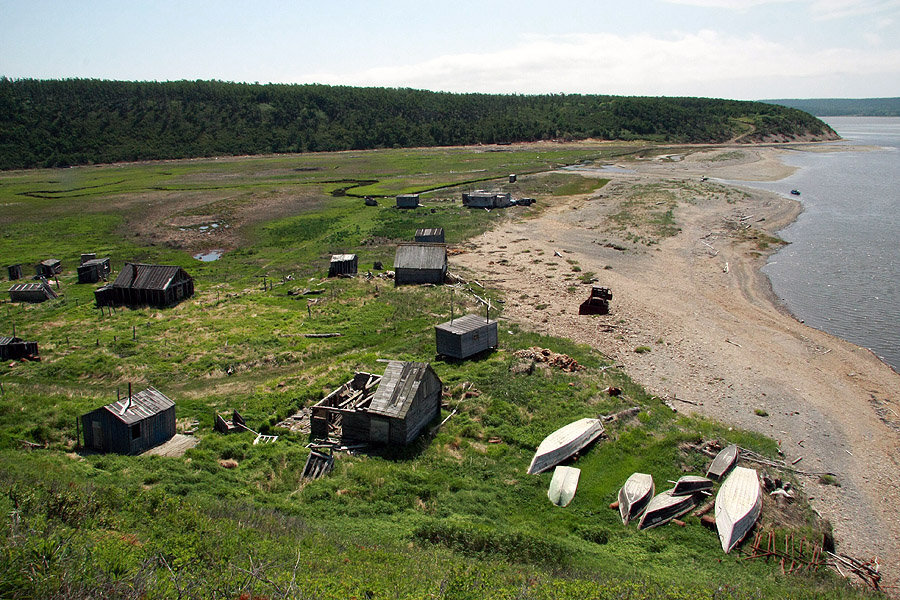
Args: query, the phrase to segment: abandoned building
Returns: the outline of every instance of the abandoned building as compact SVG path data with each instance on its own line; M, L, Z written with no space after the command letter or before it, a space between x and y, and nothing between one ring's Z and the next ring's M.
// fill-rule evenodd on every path
M54 299L58 297L57 293L53 290L45 278L39 282L15 284L8 289L11 302L30 302L34 303L43 302L50 299Z
M165 442L175 435L176 425L175 403L152 386L143 391L123 397L112 403L85 414L81 418L81 425L83 433L84 447L103 452L113 452L121 454L138 454Z
M395 256L394 266L395 276L395 285L410 284L443 284L447 271L447 255L446 246L442 244L414 243L406 243L398 246Z
M396 196L396 208L415 208L419 206L419 194L404 194Z
M214 429L219 432L225 434L237 431L250 431L246 424L242 416L237 410L233 410L231 420L226 422L225 418L217 413L215 416L214 425Z
M469 314L435 326L435 331L437 354L458 359L464 359L486 350L496 348L498 344L498 327L497 322L476 314Z
M414 242L433 243L445 243L444 228L421 228L416 230Z
M517 175L515 174L510 174L508 180L510 184L518 182L517 181Z
M589 298L582 303L579 308L579 315L609 314L609 302L612 298L612 294L608 287L593 286Z
M111 263L110 258L94 258L83 261L81 265L77 268L78 283L96 283L102 279L105 281L111 272Z
M442 382L428 363L395 361L390 361L382 376L361 372L313 406L310 422L312 436L319 439L336 438L343 443L374 443L396 445L407 445L416 439L427 425L433 421L440 413Z
M0 336L0 360L36 359L39 354L37 342L29 342L17 337L14 335L10 337Z
M47 259L35 265L36 276L47 278L51 278L61 273L62 271L61 261L58 259Z
M340 275L349 275L356 274L358 270L358 258L356 254L338 254L332 256L330 262L328 276L332 277Z
M194 294L194 283L192 278L183 268L176 266L126 263L112 284L101 287L95 291L95 298L98 306L111 306L115 305L165 307L172 306Z
M10 281L18 280L24 277L23 265L21 264L8 265L8 277Z
M476 192L462 194L462 202L463 206L475 208L504 208L513 205L512 197L510 193L496 192L481 190L474 191Z
M80 264L83 265L90 260L93 260L97 258L95 253L82 253L80 256Z

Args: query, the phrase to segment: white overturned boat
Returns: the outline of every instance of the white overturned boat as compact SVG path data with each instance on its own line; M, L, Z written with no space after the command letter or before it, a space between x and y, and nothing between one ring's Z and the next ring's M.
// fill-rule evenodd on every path
M638 527L640 529L646 529L658 526L667 523L673 519L685 514L696 506L696 495L673 496L670 489L653 497L649 503L642 517Z
M548 496L552 503L558 506L563 507L567 506L572 500L576 492L580 475L580 469L566 466L556 466L548 491Z
M739 448L732 443L720 451L713 460L707 472L706 476L711 479L720 480L726 475L735 464L739 455Z
M584 448L592 442L604 432L602 421L598 419L584 418L566 425L547 436L538 447L529 467L527 473L532 474L540 473L558 464Z
M746 536L757 520L761 511L762 499L760 484L757 472L753 469L741 467L736 467L721 486L716 497L714 511L717 529L723 550L727 553Z
M641 516L653 496L655 489L654 483L651 475L642 473L633 473L619 490L618 497L619 509L622 520L625 525Z
M705 477L693 475L686 475L679 478L671 492L673 496L681 496L701 492L706 492L712 489L713 485L713 481Z

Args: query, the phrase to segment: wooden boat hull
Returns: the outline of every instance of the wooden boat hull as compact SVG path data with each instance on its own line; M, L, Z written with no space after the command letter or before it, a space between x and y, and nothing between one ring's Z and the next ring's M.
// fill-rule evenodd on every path
M731 444L720 451L713 460L707 472L706 476L711 479L720 480L728 473L735 464L739 456L739 450L736 445Z
M558 506L563 507L567 506L572 500L576 492L580 475L580 469L572 467L562 466L556 466L548 491L548 496L552 503Z
M565 460L591 443L604 432L602 420L586 418L568 424L547 436L540 444L526 473L535 474L543 472Z
M647 529L667 523L673 519L685 514L695 507L697 503L695 495L673 496L670 489L653 497L646 509L637 528L642 529Z
M681 496L711 490L713 486L713 481L705 477L690 475L682 476L676 483L672 491L672 496Z
M754 469L736 467L723 483L716 497L715 506L715 518L719 537L724 552L728 553L749 533L759 516L762 504L762 494L758 474Z
M625 525L641 516L655 493L655 486L651 475L642 473L633 473L619 490L618 496L620 516Z

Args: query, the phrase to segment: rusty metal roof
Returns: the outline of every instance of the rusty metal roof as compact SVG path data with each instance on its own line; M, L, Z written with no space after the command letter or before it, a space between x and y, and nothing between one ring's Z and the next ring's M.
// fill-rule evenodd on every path
M136 263L125 263L122 269L113 284L114 287L121 287L154 290L165 290L178 275L182 273L181 279L190 279L189 275L177 266L144 264Z
M123 423L130 425L151 417L175 406L174 402L152 386L142 391L132 395L130 399L126 396L117 401L103 407Z
M446 270L447 266L447 257L446 246L442 244L419 243L399 244L395 256L394 269L402 268L411 269L427 269Z

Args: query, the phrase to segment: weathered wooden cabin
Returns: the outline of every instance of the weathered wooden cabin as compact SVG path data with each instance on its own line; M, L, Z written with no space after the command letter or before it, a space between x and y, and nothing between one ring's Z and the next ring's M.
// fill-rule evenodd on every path
M517 181L517 175L515 174L510 174L509 177L509 183L516 183Z
M513 205L512 197L510 193L495 192L482 190L478 190L473 193L462 193L462 202L463 206L475 208L504 208Z
M476 314L470 314L435 326L436 345L438 354L458 359L464 359L486 350L496 348L498 344L498 327L497 322Z
M419 194L404 194L396 196L396 208L415 208L419 206Z
M8 289L11 302L30 302L34 303L43 302L50 299L54 299L58 297L57 293L53 290L45 278L39 282L15 284Z
M39 354L37 342L29 342L15 336L9 337L0 337L0 360L18 360L23 358L30 359L36 359Z
M18 280L24 277L23 265L21 264L8 265L8 277L10 281Z
M416 230L414 242L433 243L445 243L444 228L421 228Z
M374 443L396 445L405 445L415 440L426 426L440 414L442 383L428 363L390 361L382 376L360 372L311 408L311 433L314 438L338 437L343 443Z
M108 277L111 272L111 262L109 257L104 258L96 258L85 260L77 269L78 283L95 283Z
M96 253L82 253L80 256L80 264L83 265L88 261L96 259Z
M176 266L126 263L113 283L95 291L95 298L99 306L107 306L116 305L165 307L172 306L194 294L194 283L192 278L183 268Z
M330 262L328 276L332 277L340 275L349 275L358 273L358 258L356 254L338 254L332 256Z
M38 277L51 278L62 272L61 260L57 259L47 259L35 265L35 272Z
M409 284L425 284L430 283L443 284L447 271L447 253L445 244L407 243L398 246L395 256L394 266L395 276L394 280L396 285Z
M113 452L121 454L138 454L165 442L175 436L176 426L175 403L155 388L151 387L138 393L121 398L115 402L90 412L81 417L84 447L103 452Z

